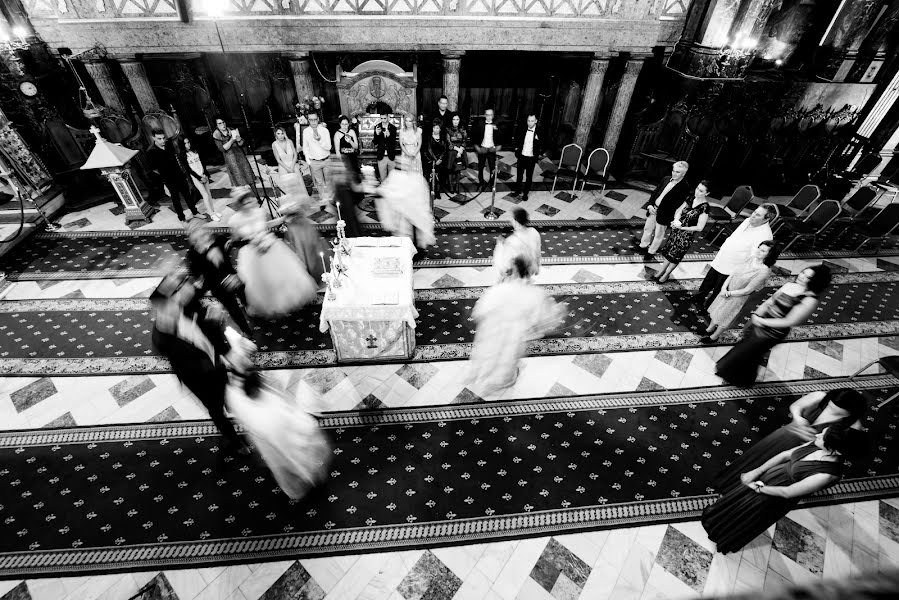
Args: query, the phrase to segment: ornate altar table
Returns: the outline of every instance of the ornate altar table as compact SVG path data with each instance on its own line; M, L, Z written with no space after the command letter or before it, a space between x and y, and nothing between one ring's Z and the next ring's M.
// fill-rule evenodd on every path
M410 359L415 346L415 321L418 315L414 305L412 257L415 251L410 238L373 238L348 238L351 246L350 255L341 257L348 270L340 279L340 287L334 289L335 299L326 294L321 313L320 328L321 332L330 331L338 362Z

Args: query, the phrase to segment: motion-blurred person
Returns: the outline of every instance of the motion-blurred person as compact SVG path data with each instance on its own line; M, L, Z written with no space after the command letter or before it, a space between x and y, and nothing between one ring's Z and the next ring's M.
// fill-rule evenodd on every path
M249 324L243 307L246 303L243 283L238 276L230 258L227 237L215 235L202 220L194 219L188 223L188 238L190 245L187 254L187 261L191 274L198 280L200 291L210 293L221 302L236 325L248 336L252 336L253 330Z
M519 257L524 259L527 269L527 278L531 279L539 274L541 259L541 240L539 232L534 228L529 226L529 215L525 209L517 207L512 210L512 223L513 233L506 238L498 238L493 257L493 265L502 276L512 271L513 260Z
M436 242L433 216L431 212L428 185L421 173L406 169L409 162L404 156L397 160L396 168L377 190L376 207L382 227L393 235L412 238L415 246L423 253Z
M221 315L205 308L198 300L199 291L187 275L167 275L152 294L150 300L154 310L154 320L152 342L155 348L168 359L176 376L200 401L206 408L212 420L223 436L228 450L249 454L231 422L224 413L226 387L228 382L228 373L226 367L231 350L223 331Z
M856 439L862 442L862 423L867 407L867 402L864 396L854 389L841 388L827 392L813 392L803 396L789 406L791 421L754 444L746 451L737 457L717 475L713 484L714 489L723 491L740 482L740 475L763 463L783 451L792 449L813 440L815 436L829 426L849 427L857 432Z
M244 283L248 310L251 315L272 318L282 317L301 308L316 297L318 287L296 254L270 231L270 227L280 225L285 219L281 218L268 221L266 213L251 194L245 193L240 199L240 209L229 220L234 240L244 244L239 250L237 260L237 274Z
M528 265L523 257L515 257L512 262L512 268L504 280L485 291L475 305L472 315L477 327L470 360L472 382L481 388L485 396L514 385L519 372L518 361L525 356L527 343L532 340L538 339L561 325L568 305L556 302L538 287L528 283Z
M303 213L303 208L298 202L288 201L282 201L280 211L284 218L284 225L286 229L285 240L298 257L304 264L307 272L317 284L321 283L324 270L320 258L320 254L329 255L331 249L327 241L319 234L314 225Z
M361 172L355 168L359 164L351 161L344 161L341 167L332 169L331 174L335 207L339 206L340 212L340 218L345 222L345 236L351 238L360 237L364 235L356 213L356 206L364 199L364 189L362 183Z
M848 427L833 425L816 435L813 441L777 454L756 468L741 475L739 483L729 488L719 500L704 510L701 520L710 540L715 542L717 551L723 554L738 551L796 507L801 500L838 482L844 474L844 459L853 453L854 436Z

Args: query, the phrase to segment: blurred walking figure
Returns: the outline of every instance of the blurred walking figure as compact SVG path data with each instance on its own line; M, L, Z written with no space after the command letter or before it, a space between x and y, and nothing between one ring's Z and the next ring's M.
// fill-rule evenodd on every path
M282 317L302 307L316 297L317 286L300 259L268 229L283 223L283 217L269 221L265 212L250 193L246 192L242 197L240 209L229 221L235 241L245 243L238 252L237 273L245 285L245 295L251 315L272 318Z
M331 180L333 184L333 193L335 208L339 206L340 217L345 223L345 236L351 238L364 236L356 212L356 206L364 199L364 188L362 184L361 172L357 169L358 161L348 160L343 162L342 167L333 169L331 173Z
M393 235L412 238L417 248L424 250L435 243L434 222L430 206L429 188L426 181L420 172L408 169L409 161L401 156L396 162L396 167L377 190L376 207L382 227Z
M472 313L477 329L470 359L472 383L481 387L485 396L513 385L517 379L519 371L518 361L525 356L528 342L542 337L562 324L567 307L565 303L557 303L538 287L528 283L528 263L519 255L512 262L512 268L503 281L488 289L478 300Z
M512 210L512 221L513 233L508 237L504 239L500 237L495 248L493 259L493 265L502 276L511 271L514 259L519 257L523 258L527 266L527 278L533 278L539 274L541 258L541 240L539 232L534 228L529 226L529 215L525 209L517 207Z
M300 260L304 263L306 270L316 283L320 284L324 269L321 263L320 254L330 255L331 249L327 241L318 233L313 224L303 213L303 207L297 202L282 201L280 211L284 218L284 224L286 229L285 240Z

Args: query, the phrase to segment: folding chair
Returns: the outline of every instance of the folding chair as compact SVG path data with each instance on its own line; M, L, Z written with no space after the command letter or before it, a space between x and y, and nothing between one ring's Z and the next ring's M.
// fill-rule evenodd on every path
M850 231L864 238L854 251L859 252L864 245L873 240L878 240L878 250L885 239L897 233L899 229L899 203L893 203L885 207L879 212L867 223L856 225L852 225L843 232Z
M845 224L844 228L836 237L836 239L843 235L848 228L855 224L860 224L871 218L870 211L878 197L877 191L873 188L869 186L863 186L841 203L841 207L846 215L837 219L837 223L841 223Z
M596 185L601 183L601 194L604 190L608 179L606 174L610 158L608 151L603 148L597 148L589 154L587 163L584 166L584 171L580 174L582 184L581 191L584 191L584 187L588 183Z
M784 207L783 215L787 218L800 218L807 214L808 210L814 202L821 198L821 192L818 186L809 184L802 187Z
M879 364L886 371L895 378L899 378L899 355L891 355L874 360L861 368L848 378L850 381L875 364ZM877 408L880 408L899 396L899 392L897 392L878 404Z
M722 207L710 203L709 218L713 221L723 223L710 243L714 243L718 238L726 229L728 225L738 218L744 209L754 198L752 187L744 185L736 188L726 204Z
M786 252L791 245L799 239L806 237L813 237L813 247L817 240L817 236L827 229L835 219L839 216L842 211L839 202L833 200L825 200L818 205L806 218L801 221L786 224L791 230L793 236L783 249L782 252Z
M551 192L553 192L558 178L571 179L573 183L572 189L572 193L576 191L576 186L583 150L580 146L574 143L570 143L563 147L561 156L559 162L555 171L544 172L544 176L553 175L553 182Z

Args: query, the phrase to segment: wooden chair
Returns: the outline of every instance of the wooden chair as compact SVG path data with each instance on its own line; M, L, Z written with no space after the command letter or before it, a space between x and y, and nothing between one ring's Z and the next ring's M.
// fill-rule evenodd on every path
M591 152L580 176L582 185L580 190L583 191L586 184L601 185L601 194L604 190L607 182L607 170L610 160L609 152L603 148L596 148Z
M832 200L825 200L816 207L806 218L801 221L783 224L791 229L792 238L781 251L786 252L791 245L799 239L807 237L812 237L814 246L819 235L827 229L842 212L839 202Z
M553 182L551 192L554 192L556 182L559 178L566 179L571 179L573 183L571 192L575 193L583 151L579 144L571 143L564 146L557 166L555 171L544 172L544 176L553 175Z

